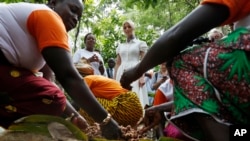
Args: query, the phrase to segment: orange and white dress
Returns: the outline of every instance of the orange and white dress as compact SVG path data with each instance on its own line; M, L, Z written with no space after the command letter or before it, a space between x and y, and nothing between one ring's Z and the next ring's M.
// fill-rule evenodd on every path
M63 92L53 84L44 78L35 76L34 73L40 70L45 65L45 61L41 53L42 50L47 47L54 46L60 47L68 51L70 51L68 43L68 38L66 29L60 16L44 4L18 3L8 4L0 3L0 44L1 58L4 58L9 65L4 64L3 59L0 60L0 81L1 79L0 92L1 96L0 103L0 125L6 127L15 120L21 117L33 114L41 114L56 115L58 116L62 114L66 104L66 98ZM6 98L2 98L3 95Z
M32 71L36 71L42 68L45 62L40 52L45 48L51 46L56 46L61 47L69 51L68 40L67 32L60 16L44 4L17 3L14 4L0 4L0 48L3 53L10 63L15 66L24 68Z

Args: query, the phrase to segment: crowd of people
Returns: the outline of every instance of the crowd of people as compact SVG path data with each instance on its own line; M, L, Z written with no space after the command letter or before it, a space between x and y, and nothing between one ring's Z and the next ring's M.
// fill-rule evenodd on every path
M8 4L0 3L0 78L1 82L0 89L0 126L7 128L14 121L22 117L35 114L42 114L58 116L71 116L73 123L83 130L93 123L99 123L104 138L111 139L121 139L121 132L120 125L137 127L140 120L144 122L144 127L139 132L143 133L160 124L165 128L165 123L172 123L167 125L163 136L171 136L171 131L176 135L172 137L186 140L229 141L229 126L236 124L250 124L250 92L250 78L249 73L250 69L249 50L250 34L249 30L250 0L202 0L200 5L183 19L160 36L150 49L146 43L135 36L135 24L130 20L126 20L122 25L123 31L126 37L126 42L119 44L116 50L116 58L109 58L107 68L102 56L95 48L96 38L91 32L84 37L84 48L77 50L72 57L68 41L67 32L76 27L82 15L84 4L79 0L49 0L47 4L16 3ZM217 28L226 25L232 25L233 22L234 30L226 36ZM149 100L148 89L155 93L154 100ZM147 72L153 68L159 65L159 71L152 73ZM208 39L199 38L206 33L208 33ZM159 112L168 112L167 117ZM69 95L72 102L67 99L65 94ZM59 88L56 82L60 83Z

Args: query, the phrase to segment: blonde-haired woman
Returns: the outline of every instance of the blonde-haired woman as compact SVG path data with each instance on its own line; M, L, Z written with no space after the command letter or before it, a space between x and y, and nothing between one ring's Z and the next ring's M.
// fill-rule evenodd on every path
M122 43L117 47L116 52L117 56L116 60L115 73L115 80L120 81L121 76L125 70L130 68L136 65L144 56L146 52L148 47L145 41L140 40L136 38L134 30L135 30L135 25L131 20L127 20L122 24L124 34L125 34L127 39L126 42ZM142 105L143 106L144 106L149 103L147 92L147 89L145 85L144 77L143 76L130 85L132 86L132 91L136 92L139 98Z

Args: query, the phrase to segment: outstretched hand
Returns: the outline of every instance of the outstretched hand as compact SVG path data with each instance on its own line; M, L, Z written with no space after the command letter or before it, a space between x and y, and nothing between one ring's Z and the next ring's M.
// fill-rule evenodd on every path
M145 109L145 114L142 120L142 122L144 125L144 127L139 131L141 135L142 134L143 134L152 128L153 128L161 122L162 118L160 112L156 110L155 109L150 107L151 108L146 109L148 108Z
M130 90L132 89L131 85L130 84L134 81L141 77L143 75L139 73L138 69L138 65L136 65L136 66L124 71L124 72L121 77L120 82L123 88Z
M73 119L71 120L74 125L75 125L83 131L85 131L85 130L89 125L85 119L81 116L76 116L71 118Z
M113 120L110 121L110 122L105 125L101 126L102 136L103 136L108 139L112 139L116 140L121 138L122 134L121 129L120 130L118 123Z

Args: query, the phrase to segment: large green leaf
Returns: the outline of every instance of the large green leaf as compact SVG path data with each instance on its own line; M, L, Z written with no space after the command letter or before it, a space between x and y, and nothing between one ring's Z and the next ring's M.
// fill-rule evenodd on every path
M87 135L83 133L80 129L70 122L60 117L47 115L31 115L19 119L14 122L11 126L9 126L8 130L12 131L21 132L37 133L49 136L51 136L51 132L49 132L48 128L50 124L56 122L61 124L65 126L72 134L76 139L83 140L88 140L88 139Z

